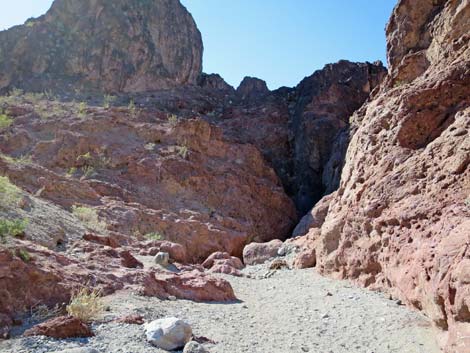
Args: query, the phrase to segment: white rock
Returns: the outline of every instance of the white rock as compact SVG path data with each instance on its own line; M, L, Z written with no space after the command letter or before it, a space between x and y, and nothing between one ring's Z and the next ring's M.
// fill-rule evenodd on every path
M287 250L286 246L281 246L278 250L277 252L278 256L285 256L287 254Z
M191 341L187 343L184 348L183 353L209 353L209 351L208 350L204 348L204 346L195 341Z
M190 325L184 321L173 317L171 317L153 321L145 325L147 341L159 348L164 349L169 351L184 347L184 346L191 338L192 334L192 330Z
M170 257L168 252L158 252L155 256L154 261L155 259L155 263L165 267L168 266Z

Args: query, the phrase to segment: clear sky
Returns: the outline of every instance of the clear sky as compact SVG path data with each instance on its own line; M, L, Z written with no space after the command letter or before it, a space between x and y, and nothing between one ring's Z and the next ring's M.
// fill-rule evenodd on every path
M204 43L204 71L208 73L219 73L230 85L237 86L244 76L253 76L265 79L271 89L283 86L294 86L304 77L309 75L326 64L343 59L354 61L369 61L382 60L385 64L385 36L384 29L393 8L398 0L180 0L193 15L202 34ZM0 13L0 30L22 23L29 17L36 17L42 14L50 7L52 0L15 0L5 2Z

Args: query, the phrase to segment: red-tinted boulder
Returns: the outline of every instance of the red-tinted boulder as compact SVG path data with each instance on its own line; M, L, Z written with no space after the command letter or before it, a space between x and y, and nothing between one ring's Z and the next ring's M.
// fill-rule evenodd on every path
M90 327L85 323L79 319L71 316L63 316L54 318L43 323L37 325L25 331L24 336L37 336L41 335L61 339L67 338L86 337L90 337L94 336L94 335Z
M165 300L169 296L174 296L177 298L191 300L199 302L207 302L230 301L237 299L229 282L223 279L208 275L195 270L195 271L179 273L161 272L154 271L146 274L140 292L146 296L155 296Z
M142 268L144 267L142 263L133 256L128 250L124 250L119 253L120 259L121 257L121 262L122 266L129 268Z

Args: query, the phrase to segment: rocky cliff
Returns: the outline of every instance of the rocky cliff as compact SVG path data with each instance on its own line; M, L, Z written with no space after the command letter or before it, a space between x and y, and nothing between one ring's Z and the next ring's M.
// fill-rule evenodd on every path
M270 92L262 80L245 77L237 91L240 102L235 98L230 106L225 109L220 116L222 126L227 135L237 140L255 144L263 153L265 157L274 168L281 179L286 191L296 204L299 214L303 215L325 194L331 193L337 188L348 141L349 117L356 109L360 107L385 76L386 70L381 63L355 63L344 60L327 66L301 81L295 88L283 88Z
M0 33L0 91L13 87L41 92L45 91L78 90L89 92L96 89L111 92L132 92L166 88L187 84L195 84L202 69L202 55L203 47L200 33L191 16L179 1L169 0L141 1L109 0L55 0L51 8L45 15Z
M395 8L387 28L389 73L379 92L352 116L353 132L338 190L315 209L297 230L297 234L305 232L307 222L311 225L308 236L295 240L304 244L306 254L316 255L317 266L321 272L341 278L350 278L365 286L389 291L393 296L423 311L446 333L448 352L468 352L470 332L470 247L470 46L470 3L466 1L401 0Z

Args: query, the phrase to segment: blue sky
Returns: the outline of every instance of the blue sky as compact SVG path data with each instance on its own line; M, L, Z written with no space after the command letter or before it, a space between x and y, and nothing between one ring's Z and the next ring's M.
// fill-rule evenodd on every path
M283 86L294 86L304 77L309 75L326 64L343 59L354 61L373 61L379 59L386 63L385 52L386 45L384 29L396 0L194 0L180 0L193 15L202 34L205 48L204 57L204 71L210 73L217 72L231 85L237 86L244 76L255 76L266 80L271 89ZM4 3L0 15L0 30L22 23L29 17L36 17L44 13L50 6L53 0L15 0Z

